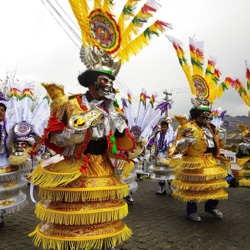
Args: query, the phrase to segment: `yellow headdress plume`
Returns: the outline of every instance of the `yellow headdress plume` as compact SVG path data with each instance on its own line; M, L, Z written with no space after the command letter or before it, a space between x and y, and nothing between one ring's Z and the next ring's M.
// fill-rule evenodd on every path
M216 65L216 60L211 57L208 60L206 68L204 66L204 45L203 41L198 41L192 38L189 39L189 48L190 50L191 66L187 61L184 50L183 51L182 43L173 37L167 36L167 37L173 45L175 50L181 66L187 78L190 88L191 92L196 98L191 101L195 107L203 109L210 109L215 100L223 95L225 90L227 90L231 84L234 80L227 76L222 83L219 83L220 78L221 74L219 70L215 67Z
M231 85L238 93L242 99L245 103L247 105L250 107L250 69L249 62L247 61L245 61L246 73L246 89L244 86L242 82L238 79L231 83Z
M117 20L116 21L115 16L111 11L114 5L112 0L95 0L91 11L87 0L69 0L74 14L78 21L82 34L82 43L81 58L87 67L89 69L110 71L115 76L119 71L121 63L128 61L131 55L136 55L146 44L147 46L152 35L158 35L166 28L171 28L170 24L158 20L156 21L139 34L140 30L144 25L152 16L161 5L155 0L148 0L137 14L134 14L137 4L141 0L127 0ZM124 24L128 22L128 26ZM106 60L102 60L104 56Z

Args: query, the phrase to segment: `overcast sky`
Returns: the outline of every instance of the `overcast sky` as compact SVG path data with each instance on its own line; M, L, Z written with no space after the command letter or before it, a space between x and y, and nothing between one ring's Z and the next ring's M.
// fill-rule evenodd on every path
M188 44L189 38L194 36L199 40L204 40L206 61L210 55L217 57L217 65L222 73L221 82L227 76L236 76L245 84L245 67L244 60L250 60L250 17L249 13L250 0L161 0L162 7L156 14L157 19L173 24L173 30L166 30L164 34L153 39L149 46L145 47L136 57L131 57L130 62L123 65L118 77L118 82L128 87L135 96L140 94L141 88L145 88L149 94L155 91L159 94L159 100L164 97L163 91L167 90L172 93L174 104L168 115L187 114L191 106L190 100L191 96L186 78L179 64L172 45L164 35L170 35L182 41L186 52L189 57ZM86 69L79 59L79 49L64 31L65 25L60 26L53 17L44 4L46 0L0 0L0 28L1 34L0 59L0 70L2 74L7 71L15 71L17 76L31 79L37 82L54 82L65 85L66 92L77 93L85 91L77 82L77 75ZM229 115L246 115L249 109L235 91L231 90L224 94L223 98L215 102L214 106L226 109ZM66 12L75 20L70 6L67 0L56 0ZM122 0L115 0L121 4L127 2ZM58 8L55 0L50 1ZM121 95L124 95L124 89L121 89ZM120 14L118 6L116 10Z

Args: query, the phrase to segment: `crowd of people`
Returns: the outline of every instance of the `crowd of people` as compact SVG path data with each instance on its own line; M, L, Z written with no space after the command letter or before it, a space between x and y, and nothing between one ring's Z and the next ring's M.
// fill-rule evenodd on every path
M44 83L40 86L44 92L38 91L39 95L34 94L35 87L28 83L21 88L18 80L11 78L11 87L2 88L0 108L0 227L4 228L4 214L17 212L27 204L27 196L21 191L29 183L31 191L31 200L36 203L35 213L40 222L29 236L33 238L34 244L45 249L100 249L104 250L112 249L130 237L133 231L122 221L129 211L129 204L134 202L133 193L139 188L138 181L143 180L146 168L150 180L156 182L156 195L170 195L186 204L186 218L197 223L202 220L198 213L198 203L205 202L204 211L218 219L223 219L223 213L218 209L219 201L227 199L228 195L225 190L229 185L226 179L231 162L221 154L220 150L223 146L220 134L220 124L213 124L214 113L211 105L224 93L225 86L229 86L232 79L227 78L218 85L220 75L214 61L210 60L205 71L203 49L201 43L191 39L190 48L192 65L189 65L180 42L172 37L168 37L173 45L182 68L186 74L192 96L189 114L175 115L172 119L163 115L172 104L168 101L155 102L156 96L149 97L143 88L136 117L133 108L133 102L129 93L127 99L121 100L122 108L118 104L114 83L122 62L127 61L129 56L138 52L142 47L143 43L147 45L151 35L163 30L168 24L158 21L148 28L136 41L130 37L158 8L154 0L147 2L131 23L135 28L125 32L121 23L131 17L136 3L128 2L117 23L110 11L112 5L107 3L102 6L97 3L89 14L88 9L81 1L69 1L82 31L83 46L80 51L81 59L87 69L77 76L78 83L87 89L86 92L68 96L61 85L53 83ZM241 125L243 140L239 146L238 161L242 167L240 185L250 187L249 176L249 129ZM39 201L35 200L32 194L35 185L38 191ZM178 122L178 126L174 128L171 123L174 117Z

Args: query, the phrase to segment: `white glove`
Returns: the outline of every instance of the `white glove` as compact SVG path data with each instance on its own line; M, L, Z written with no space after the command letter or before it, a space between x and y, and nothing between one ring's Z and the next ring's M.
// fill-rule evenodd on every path
M179 149L182 153L183 152L187 149L189 145L194 143L196 140L193 135L190 135L182 139L177 141L176 145Z

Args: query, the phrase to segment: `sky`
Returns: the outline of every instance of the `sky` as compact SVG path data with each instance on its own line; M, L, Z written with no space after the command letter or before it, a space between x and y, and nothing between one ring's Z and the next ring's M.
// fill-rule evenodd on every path
M179 64L174 48L165 35L173 36L182 42L188 57L189 53L188 47L189 37L194 37L198 40L204 40L205 63L210 56L214 56L217 60L217 66L222 73L221 82L228 76L239 78L245 84L245 60L250 61L250 17L249 13L250 5L250 0L160 0L162 7L155 13L155 18L172 24L173 29L165 31L161 36L153 38L150 43L136 56L122 66L114 86L121 89L119 97L124 97L128 88L136 101L143 87L149 95L156 92L158 101L165 97L162 91L166 90L173 95L169 96L173 101L172 109L168 112L168 116L187 114L191 107L191 95L188 82ZM86 69L79 59L79 41L72 41L66 32L67 28L65 24L60 24L55 20L56 14L51 11L46 0L14 0L6 1L0 0L0 29L1 33L0 52L0 72L2 77L6 72L13 72L22 79L31 79L38 83L47 82L52 82L64 85L66 93L79 93L87 91L77 82L77 76ZM220 107L232 116L241 115L247 115L249 108L232 88L224 94L222 98L216 101L213 106ZM72 26L77 23L67 0L50 0L59 10L59 4L73 20ZM120 13L119 9L126 1L116 0L115 10L117 15Z

